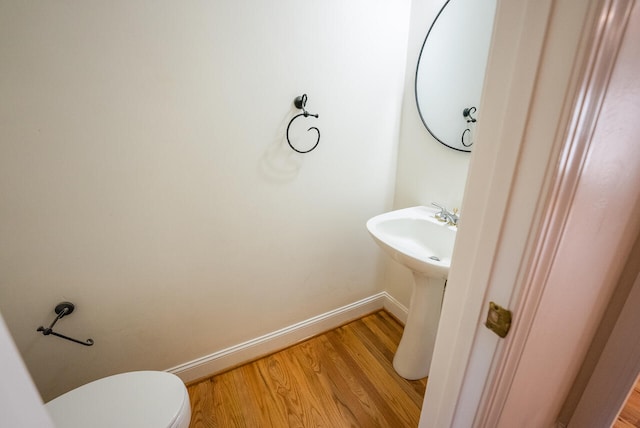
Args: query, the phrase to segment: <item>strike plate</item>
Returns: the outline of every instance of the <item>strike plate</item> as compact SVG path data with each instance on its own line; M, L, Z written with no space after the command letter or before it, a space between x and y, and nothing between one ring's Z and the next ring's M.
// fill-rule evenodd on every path
M490 302L487 318L485 326L502 338L506 336L510 328L512 319L512 312L492 302Z

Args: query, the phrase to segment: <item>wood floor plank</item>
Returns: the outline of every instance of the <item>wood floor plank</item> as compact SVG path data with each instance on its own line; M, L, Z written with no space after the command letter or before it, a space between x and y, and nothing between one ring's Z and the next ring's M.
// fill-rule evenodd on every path
M244 426L245 420L243 413L243 407L244 403L241 398L239 392L242 385L236 385L233 379L233 372L228 372L212 379L213 387L213 393L214 407L218 426L225 427L237 427Z
M289 354L291 366L299 369L304 376L307 394L307 400L326 417L326 423L321 426L334 426L340 422L352 427L355 420L351 411L343 405L344 403L335 393L332 382L328 375L328 368L330 361L325 358L322 351L313 346L314 341L310 341L293 348Z
M392 362L402 335L402 329L396 320L391 317L388 313L382 311L375 314L375 319L368 317L361 319L364 323L371 331L375 338L384 339L385 343L388 347L388 351L387 358ZM411 395L415 403L420 406L422 402L426 388L427 378L416 381L409 381L408 385L412 387L415 393Z
M362 327L366 327L367 335L375 340L372 341L380 350L384 350L385 357L391 362L397 349L399 337L397 339L389 335L389 332L384 328L380 326L380 321L376 318L367 318L362 320Z
M614 428L636 428L637 426L619 417L618 418L613 427Z
M366 336L358 329L360 322L356 321L353 329L341 328L328 333L330 337L337 337L345 343L344 350L354 358L362 369L374 384L376 389L381 393L387 405L391 407L391 413L400 418L402 422L399 426L416 426L419 418L419 410L414 402L406 401L407 393L414 391L404 382L400 382L392 366L391 360L385 360L383 351L376 349L363 340Z
M616 421L612 428L640 428L640 377L637 381Z
M384 326L390 331L393 336L391 336L398 339L398 344L403 333L404 328L398 321L395 317L391 316L388 312L384 311L380 311L375 314L381 321Z
M367 317L361 319L371 328L373 327L380 330L382 334L388 337L392 344L394 351L397 347L403 334L403 328L398 322L387 313L383 311L375 313L373 318Z
M388 396L385 392L381 391L382 388L386 388L384 379L380 380L377 376L372 376L370 369L362 364L359 352L355 350L352 355L347 349L349 345L344 343L342 337L334 332L329 332L327 337L335 348L341 353L341 357L349 371L353 373L371 400L369 408L376 409L385 421L382 426L396 427L415 426L418 424L411 425L410 422L404 420L403 415L397 413L396 409L389 403Z
M408 395L414 402L416 406L420 406L422 402L426 385L426 378L424 381L412 382L407 381L399 377L395 371L392 364L393 357L395 353L396 345L393 349L384 348L378 338L366 325L365 320L360 320L363 322L354 324L353 333L358 335L361 343L366 346L369 351L372 355L376 356L381 365L389 376L394 379L402 380L397 382L397 385L403 389L404 393Z
M345 426L380 426L377 422L367 411L363 405L363 392L361 388L353 388L354 379L351 373L340 372L339 367L341 361L334 348L329 344L323 336L316 340L310 341L299 349L305 350L305 357L310 359L315 358L315 369L313 373L324 391L328 393L338 412L340 417L333 420L334 425L340 422Z
M277 353L189 386L188 388L192 406L191 428L234 427L417 427L427 379L417 381L407 381L396 374L392 367L392 359L402 333L402 326L386 312L380 311Z
M385 406L380 406L376 404L382 401L382 397L375 389L375 385L371 384L366 373L359 372L357 364L350 356L338 352L330 342L326 335L320 338L321 340L318 345L323 347L327 353L327 358L331 360L332 364L331 378L335 381L336 387L341 394L347 395L348 399L345 399L351 410L357 418L361 426L390 426L389 418L386 418L384 414ZM396 418L391 418L392 423ZM385 409L390 412L390 408Z
M213 388L210 380L206 380L190 386L188 388L191 406L191 427L195 426L205 428L217 428L214 417L215 413L213 403Z
M300 387L296 381L283 358L283 353L277 353L257 362L266 384L271 386L272 396L279 406L284 412L289 427L305 427L318 426L318 424L323 422L317 413L317 410L312 406L308 405L304 398L306 391Z
M243 373L243 380L247 386L248 391L248 396L245 402L251 402L255 404L246 413L256 410L259 414L260 426L274 426L287 426L286 414L271 395L271 391L259 372L256 364L249 364L236 369Z

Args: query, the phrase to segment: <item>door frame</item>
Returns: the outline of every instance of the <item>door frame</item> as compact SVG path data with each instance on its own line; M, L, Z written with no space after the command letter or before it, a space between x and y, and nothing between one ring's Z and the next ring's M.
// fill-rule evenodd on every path
M544 288L544 274L550 267L564 227L564 213L568 212L588 147L589 139L615 56L602 54L620 43L620 22L610 10L630 4L622 0L571 0L549 1L499 1L481 108L483 120L478 124L477 145L472 157L462 209L462 216L420 424L422 428L488 426L499 416L526 342L529 329L539 314L538 307ZM514 321L511 334L503 342L483 327L489 300L513 309Z

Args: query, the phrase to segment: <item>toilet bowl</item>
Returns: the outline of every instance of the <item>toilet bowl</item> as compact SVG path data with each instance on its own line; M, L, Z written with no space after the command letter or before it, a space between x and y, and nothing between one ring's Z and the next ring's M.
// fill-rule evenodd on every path
M129 428L188 428L191 414L188 392L182 381L176 376L170 373L155 371L139 371L114 375L94 381L66 393L45 404L47 410L57 428Z

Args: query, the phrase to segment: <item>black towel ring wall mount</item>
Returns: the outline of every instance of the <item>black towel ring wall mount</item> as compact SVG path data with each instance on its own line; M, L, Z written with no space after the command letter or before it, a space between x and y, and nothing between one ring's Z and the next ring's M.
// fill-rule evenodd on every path
M291 143L289 135L289 130L294 120L301 116L307 117L310 116L317 118L320 116L317 114L312 114L307 111L305 107L307 100L307 94L302 94L304 95L299 96L294 99L294 103L295 107L302 110L302 112L294 116L290 121L287 127L286 134L286 138L289 145L293 150L299 153L309 153L317 147L320 140L320 130L316 127L310 127L307 131L315 130L317 133L317 139L314 145L310 149L306 150L299 150Z
M57 316L48 328L41 326L35 331L42 332L44 336L52 335L77 343L86 346L92 346L94 343L93 339L88 339L85 341L78 340L56 332L52 330L54 326L59 320L65 316L70 314L74 311L75 307L74 303L68 302L61 302L56 306L54 310Z

